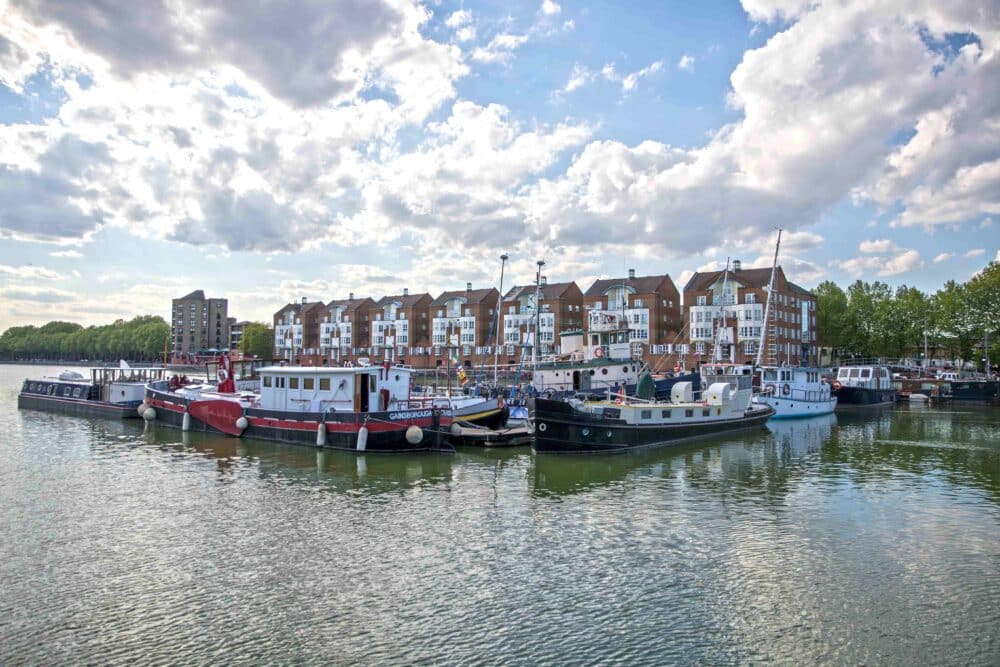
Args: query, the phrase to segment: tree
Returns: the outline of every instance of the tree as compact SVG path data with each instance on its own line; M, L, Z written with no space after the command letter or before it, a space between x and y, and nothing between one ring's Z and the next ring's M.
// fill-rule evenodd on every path
M847 322L848 304L847 296L841 288L831 281L825 281L812 290L817 299L816 311L817 315L818 342L820 346L833 348L835 355L846 347L845 332L844 328Z
M254 356L262 358L270 358L273 356L274 342L274 333L272 328L265 324L257 322L258 323L249 323L244 326L243 332L240 343L242 352L246 356Z

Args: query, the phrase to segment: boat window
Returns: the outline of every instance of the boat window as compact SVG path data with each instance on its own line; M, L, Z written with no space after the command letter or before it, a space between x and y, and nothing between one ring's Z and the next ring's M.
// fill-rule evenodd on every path
M303 378L302 384L304 390L310 390L314 389L314 378Z
M693 409L685 409L685 417L693 417L694 413Z
M320 378L319 383L319 389L321 390L328 391L330 388L330 378Z
M64 387L62 391L62 395L67 397L71 395L72 389L71 387L67 386L65 387Z
M850 377L853 378L858 378L859 376L859 370L857 369L851 369L850 372Z
M285 388L285 378L283 377L276 377L275 380L275 387L278 388Z
M661 418L663 418L667 419L671 417L671 410L667 409L665 409L661 411Z
M641 413L641 419L651 419L651 415L652 411L650 410L642 410Z
M77 387L73 389L73 394L72 394L74 398L78 398L81 396L82 392L82 388L81 387ZM123 393L124 395L124 390Z
M292 389L298 389L299 383L299 378L293 377L289 379L289 388Z
M608 373L608 369L606 368L602 368L601 371L603 375L606 375Z
M838 377L843 378L848 378L850 373L849 369L841 368L838 372Z
M623 367L623 369L624 374L629 372L629 368L627 366Z
M871 370L869 369L862 369L861 372L861 378L863 379L867 379L871 377Z
M592 376L596 373L595 372L592 368L589 372L589 375Z
M710 410L709 408L706 408L702 409L702 416L708 417L709 415L710 417Z
M372 392L376 391L377 388L376 377L374 374L369 374L369 391Z
M272 387L272 377L266 375L262 377L262 386L268 388Z

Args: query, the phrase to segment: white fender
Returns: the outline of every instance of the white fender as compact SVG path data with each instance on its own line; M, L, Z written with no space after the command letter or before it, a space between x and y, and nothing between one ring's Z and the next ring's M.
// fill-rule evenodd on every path
M450 432L452 436L458 436L461 434L462 426L456 422L451 424L450 428ZM415 444L417 443L412 443Z
M367 442L368 434L368 430L367 426L363 426L359 429L358 433L356 449L359 451L365 451Z
M190 431L190 419L191 421L190 414L186 410L183 415L182 422L182 431Z
M143 419L148 422L156 419L156 410L152 407L148 407L142 414Z
M137 411L140 416L140 417L144 415L145 410L150 407L150 404L148 403L144 400L137 408Z
M246 429L249 425L248 419L244 416L237 419L235 424L241 431Z
M320 422L317 427L316 442L316 446L325 446L327 433L326 426L324 422Z
M423 438L423 431L418 425L412 425L407 428L405 435L407 441L411 444L419 444Z

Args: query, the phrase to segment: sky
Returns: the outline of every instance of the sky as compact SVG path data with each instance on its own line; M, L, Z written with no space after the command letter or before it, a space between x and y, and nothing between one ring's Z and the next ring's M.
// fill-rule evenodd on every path
M720 269L730 257L748 266L770 266L778 227L784 230L780 261L789 279L807 288L829 279L845 287L857 279L936 290L950 279L965 281L1000 255L1000 5L959 0L772 0L651 2L328 0L257 2L0 0L0 329L58 319L96 325L147 313L169 318L170 301L197 289L229 300L230 316L267 322L286 302L371 296L499 286L502 253L508 253L503 285L533 283L538 259L549 282L576 281L585 291L596 278L669 273L681 289L693 271Z

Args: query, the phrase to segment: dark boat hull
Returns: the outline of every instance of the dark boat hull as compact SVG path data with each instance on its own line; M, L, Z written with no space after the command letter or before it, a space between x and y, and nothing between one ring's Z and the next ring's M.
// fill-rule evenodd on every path
M966 380L950 381L950 390L947 395L952 401L980 403L1000 402L1000 382L996 381Z
M622 420L578 412L568 403L537 398L534 407L535 433L533 448L537 453L599 453L622 452L653 447L666 446L696 438L736 430L761 427L774 412L772 408L760 408L747 411L744 417L730 419L695 421L674 424L640 425L628 424Z
M239 433L241 437L363 453L437 451L455 451L448 441L450 420L437 411L423 410L399 412L345 413L305 413L246 408L243 413L248 425ZM188 430L214 433L233 434L230 424L215 424L193 417L194 412L205 413L206 403L232 403L224 400L200 401L147 387L146 402L155 409L154 423L173 428L184 429L184 414L188 413ZM419 427L420 437L414 442L406 435L411 426ZM361 437L361 427L367 428L366 437Z
M841 386L832 390L832 394L837 398L836 410L891 405L896 402L896 389L876 389L848 386Z
M52 396L27 393L21 393L18 397L18 408L46 411L77 416L97 417L112 419L138 419L139 415L137 411L138 403L118 404L88 399Z

